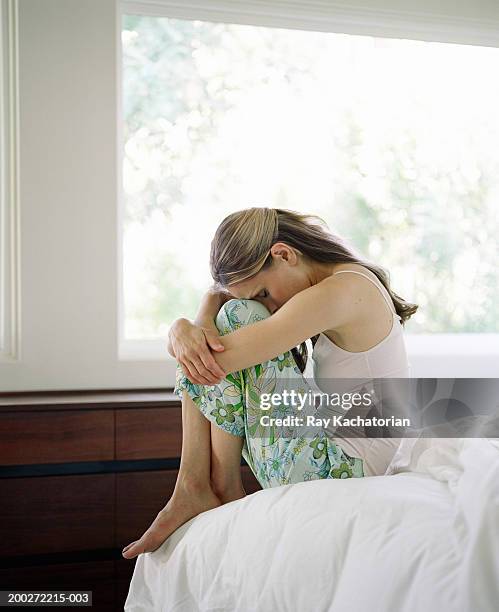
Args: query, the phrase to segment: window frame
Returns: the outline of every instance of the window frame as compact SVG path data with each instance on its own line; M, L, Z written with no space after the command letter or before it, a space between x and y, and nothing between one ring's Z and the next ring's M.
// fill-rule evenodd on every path
M16 0L0 0L0 224L0 363L13 363L21 361L20 312L20 213L19 190L19 145L18 141L19 127L18 50L18 4Z

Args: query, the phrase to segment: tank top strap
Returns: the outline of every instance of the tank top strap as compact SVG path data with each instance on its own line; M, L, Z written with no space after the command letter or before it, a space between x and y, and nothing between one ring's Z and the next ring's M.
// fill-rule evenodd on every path
M389 307L393 314L401 320L401 316L397 314L394 308L393 301L389 300L380 286L371 278L366 274L362 272L353 270L339 270L341 271L334 272L333 275L350 272L349 273L359 274L359 275L363 276L376 286L382 295Z

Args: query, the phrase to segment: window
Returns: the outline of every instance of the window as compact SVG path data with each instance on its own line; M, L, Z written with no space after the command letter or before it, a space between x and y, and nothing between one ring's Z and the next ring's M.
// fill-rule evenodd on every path
M125 338L149 338L166 334L170 322L179 316L193 317L202 292L210 282L208 264L210 239L222 217L245 206L268 205L319 213L334 231L346 237L358 252L388 269L395 292L421 307L406 328L411 333L468 333L499 332L499 278L497 274L499 221L497 206L499 191L499 80L492 78L499 68L499 50L494 48L134 15L122 16L124 152L123 179L125 202L124 244Z
M498 132L497 89L492 77L497 71L499 41L495 8L481 6L444 14L440 6L429 4L409 11L389 9L382 0L367 8L320 2L310 5L291 2L199 2L172 3L167 0L122 1L118 25L122 38L120 76L121 145L118 150L122 192L118 235L124 246L120 251L119 359L165 359L164 337L172 318L194 315L198 299L211 280L208 268L209 244L215 228L227 213L252 205L286 207L318 213L360 253L388 269L395 292L421 306L405 329L413 376L496 376L499 354L498 283L492 265L498 256L497 229L498 154L493 145Z

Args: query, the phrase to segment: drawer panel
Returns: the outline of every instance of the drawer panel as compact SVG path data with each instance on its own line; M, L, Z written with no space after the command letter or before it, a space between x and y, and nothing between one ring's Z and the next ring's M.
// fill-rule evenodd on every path
M247 494L253 493L262 489L261 485L255 477L250 467L246 465L241 467L241 476L244 488Z
M116 474L117 480L117 522L116 527L117 539L116 546L122 548L127 544L141 536L150 525L158 513L166 504L173 492L178 472L174 470L125 473ZM241 467L243 484L248 495L262 489L248 466Z
M114 415L112 410L88 411L44 411L36 412L4 413L0 415L0 464L5 465L114 460Z
M114 547L114 504L115 474L95 474L91 475L39 477L29 478L5 478L0 480L0 556L63 552Z
M116 610L123 612L126 599L129 591L130 585L133 575L136 559L128 560L123 558L115 561L116 589Z
M182 421L181 406L177 407L124 409L116 410L116 459L121 460L128 459L177 458L181 456L182 436Z
M85 590L92 591L92 607L67 607L71 610L90 610L94 612L111 612L115 610L123 610L122 595L116 604L115 587L115 561L92 561L76 563L54 564L20 567L0 570L0 590L55 591ZM43 610L50 609L50 606L38 607L28 606L36 610ZM125 584L122 589L126 588Z
M116 546L121 549L127 544L140 537L150 525L158 513L166 504L173 492L177 476L177 470L162 470L158 471L150 471L123 473L116 474L117 479L116 494Z

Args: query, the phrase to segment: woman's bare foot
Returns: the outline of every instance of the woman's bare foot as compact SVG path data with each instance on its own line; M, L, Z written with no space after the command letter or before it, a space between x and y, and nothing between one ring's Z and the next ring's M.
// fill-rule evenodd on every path
M154 551L177 529L187 521L201 513L219 506L223 503L215 494L208 484L189 484L177 482L174 493L164 508L160 511L151 525L144 533L141 538L127 545L122 551L122 556L127 559L132 559L142 553Z

